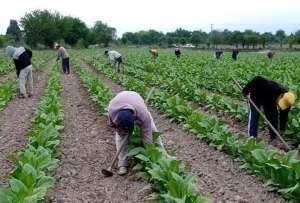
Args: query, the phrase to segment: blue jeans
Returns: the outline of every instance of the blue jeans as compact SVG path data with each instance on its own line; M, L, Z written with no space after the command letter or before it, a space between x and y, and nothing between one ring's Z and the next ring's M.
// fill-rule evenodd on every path
M252 97L254 96L250 94L250 98L257 107L259 109L263 106L265 113L265 115L268 120L277 131L278 129L278 113L276 103L272 104L262 104L261 102L257 101L255 97ZM249 103L249 109L248 114L249 112L248 131L248 135L250 136L257 137L258 127L259 114L257 110ZM271 140L276 139L276 135L273 130L269 127L269 131L270 137Z

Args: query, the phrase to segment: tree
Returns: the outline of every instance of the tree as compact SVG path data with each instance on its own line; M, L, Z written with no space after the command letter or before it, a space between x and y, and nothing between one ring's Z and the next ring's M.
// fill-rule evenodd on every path
M5 41L5 37L2 35L0 35L0 47L1 49L4 45Z
M211 35L208 39L214 46L214 48L217 48L217 45L222 43L222 35L219 33Z
M110 41L111 41L117 37L116 33L116 29L107 25L108 24L101 22L103 21L96 21L94 24L93 28L92 28L97 34L99 36L98 39L98 41L100 47L100 43L104 43L105 47L107 47L108 46Z
M10 24L7 29L6 34L7 35L9 34L15 37L15 42L20 42L21 35L21 31L17 21L15 20L10 20Z
M126 45L128 40L127 37L123 36L121 39L123 44Z
M185 37L181 37L180 40L180 44L182 45L186 44L186 38Z
M78 18L68 17L66 17L68 22L69 20L70 28L65 37L64 38L65 42L70 45L72 46L76 45L79 40L81 39L86 42L88 37L89 31L85 23L83 22Z
M60 19L61 21L62 16L57 12L52 13L46 10L40 11L42 10L35 10L30 13L26 13L24 17L22 17L20 21L21 25L20 25L24 30L26 43L32 47L36 47L38 43L44 44L44 45L52 48L53 47L53 43L61 38L61 31L58 27L62 27L65 25L62 25Z
M138 43L139 45L140 40L139 36L135 33L129 32L124 32L122 36L126 37L128 40L129 41L133 44L137 45Z
M284 31L280 29L278 31L277 29L275 36L276 36L279 43L280 43L280 47L282 48L282 43L283 45L284 40L286 37L285 31Z
M265 48L265 46L268 41L269 40L271 35L272 35L272 33L266 32L261 35L260 36L260 41L263 47L264 50Z
M236 48L237 47L238 49L238 44L241 43L242 43L243 34L239 31L235 30L237 31L232 32L230 35L228 42L230 44L234 44Z
M203 41L201 35L198 33L193 33L190 39L190 42L194 44L195 44L196 48L197 48L199 44L201 44Z

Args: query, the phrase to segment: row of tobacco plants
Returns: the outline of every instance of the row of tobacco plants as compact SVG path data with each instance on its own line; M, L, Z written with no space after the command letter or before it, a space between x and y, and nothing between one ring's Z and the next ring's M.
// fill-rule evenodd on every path
M181 60L159 61L143 60L138 54L132 55L126 57L126 65L123 69L124 73L147 82L152 85L163 88L172 94L178 94L185 98L198 103L208 109L216 110L220 113L228 115L240 121L246 122L248 117L247 103L245 97L243 102L239 101L242 97L238 90L230 79L230 75L232 75L242 82L243 85L254 77L254 72L267 78L276 79L276 78L299 97L300 93L297 87L299 80L294 77L293 71L298 71L295 64L295 60L288 56L284 55L276 61L271 63L265 60L255 61L256 65L252 66L249 59L236 63L232 63L221 61L202 59L200 67L195 66L199 60L193 57L191 62L186 59ZM289 141L297 147L300 143L300 103L296 102L292 109L288 119L286 130L283 135L286 141ZM215 92L219 92L221 94L209 93L207 91L208 89ZM265 127L262 119L260 119L260 127ZM185 64L189 62L189 67ZM246 72L251 74L243 74ZM228 67L228 64L233 67ZM199 88L206 88L204 90Z
M154 193L150 195L147 199L157 199L161 202L176 202L205 203L209 203L213 201L210 198L199 196L199 187L192 182L195 175L194 174L186 175L187 167L183 164L181 160L174 160L165 157L155 144L143 145L140 134L139 129L135 128L135 134L130 137L130 148L132 149L128 155L135 156L135 160L138 164L134 168L134 170L142 170L140 176L148 180L153 184L143 189L151 189ZM75 67L76 72L82 80L89 93L91 99L103 108L101 114L107 114L107 109L109 102L113 97L112 92L92 73L83 67L81 65L77 60L73 60L72 62ZM145 94L148 92L142 92ZM155 134L159 136L159 133Z
M51 172L58 166L57 161L58 163L57 154L58 156L57 147L60 142L59 130L62 129L63 114L62 107L59 101L62 88L59 78L60 78L59 64L55 64L52 68L49 79L42 97L42 99L37 108L35 117L31 121L33 130L28 133L29 140L26 146L22 149L16 151L15 154L8 157L15 164L15 169L5 176L9 181L9 185L5 188L0 189L0 203L37 203L42 202L47 192L48 188L54 185L55 179L51 176Z
M213 147L226 152L232 156L234 160L242 163L242 167L246 169L250 172L256 174L269 185L279 192L286 198L296 202L300 199L300 161L296 159L297 151L291 151L286 154L282 154L275 150L267 150L264 141L258 143L253 138L249 138L246 142L243 142L241 137L236 137L229 131L227 129L224 121L220 121L214 116L209 116L198 112L194 105L176 95L171 95L165 91L160 91L156 90L151 99L151 104L159 109L173 120L177 121L192 132L199 138L203 140ZM99 63L99 61L86 56L85 59L88 63L105 75L130 90L138 91L144 97L148 91L148 83L137 79L130 76L116 73L107 63Z

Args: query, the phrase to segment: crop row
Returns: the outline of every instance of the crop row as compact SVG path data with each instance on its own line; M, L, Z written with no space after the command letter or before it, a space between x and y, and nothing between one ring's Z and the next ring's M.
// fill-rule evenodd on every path
M58 166L57 151L57 147L60 143L60 139L58 130L62 128L61 124L64 116L60 102L60 94L62 87L59 78L60 74L58 65L55 65L52 70L41 101L38 106L36 112L37 115L31 120L33 130L28 133L29 140L26 146L22 149L15 152L18 154L8 157L15 164L15 169L5 176L9 181L9 185L5 188L0 189L0 203L37 203L42 202L47 192L48 188L54 185L55 179L48 174Z
M194 133L199 138L220 150L224 151L231 155L235 160L243 163L243 167L253 173L257 174L260 178L266 180L267 184L275 188L286 198L297 201L300 197L300 161L296 160L297 151L291 151L284 155L275 150L267 150L263 141L258 143L252 138L250 138L244 143L241 138L235 138L232 133L228 131L224 125L224 122L219 121L216 117L212 117L198 112L196 108L188 102L175 95L176 96L170 95L166 92L156 91L154 94L150 103L159 109L165 114L171 117L172 120L175 120ZM148 91L147 84L145 81L140 81L135 78L125 75L121 75L117 73L103 64L98 64L94 61L90 64L102 73L128 89L136 91L145 96Z

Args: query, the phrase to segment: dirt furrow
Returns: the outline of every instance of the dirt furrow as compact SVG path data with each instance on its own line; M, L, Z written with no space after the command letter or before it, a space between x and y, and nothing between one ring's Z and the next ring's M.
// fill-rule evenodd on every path
M63 87L61 98L61 102L63 106L65 116L64 123L65 128L62 133L62 140L60 146L61 157L58 168L55 173L55 177L57 181L55 185L51 190L45 202L52 203L118 203L132 203L136 202L140 203L147 202L143 200L148 194L144 191L139 192L147 183L143 181L134 181L135 177L129 175L125 177L121 177L115 174L113 177L105 178L101 173L101 168L106 168L116 152L114 138L114 133L111 129L107 127L107 116L99 116L99 109L93 101L89 98L88 94L81 81L72 68L70 74L66 75L61 75L61 80Z
M159 130L163 132L163 141L169 151L175 150L175 156L182 160L185 164L189 166L192 172L196 174L195 182L201 186L201 193L202 195L215 198L215 202L246 202L244 203L257 202L276 203L287 202L281 195L270 191L271 188L265 185L262 181L258 180L257 176L248 174L245 170L240 169L240 163L233 162L230 156L209 146L204 142L196 138L195 135L182 129L181 126L175 123L170 123L169 119L166 118L159 114L156 109L149 107L149 109ZM112 90L114 94L124 90L124 88L102 75L96 70L88 65L85 61L81 60L82 64L96 75Z
M14 151L21 148L27 144L28 138L26 135L31 129L31 124L30 119L34 117L36 108L44 91L44 88L48 78L50 69L53 63L49 62L49 63L35 71L33 71L33 92L34 96L29 98L19 99L17 96L12 100L8 103L0 117L0 153L1 151L0 160L0 187L3 187L7 185L7 180L2 178L2 176L9 172L14 168L11 162L6 159L7 155L12 155Z
M11 71L5 74L0 76L0 85L3 83L8 79L13 77L17 77L16 72L17 71Z

